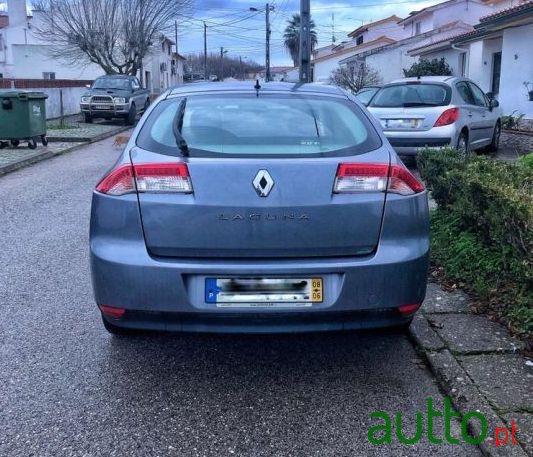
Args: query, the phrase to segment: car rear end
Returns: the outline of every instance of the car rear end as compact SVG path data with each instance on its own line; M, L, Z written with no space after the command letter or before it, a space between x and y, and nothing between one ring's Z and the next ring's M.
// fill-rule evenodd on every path
M452 104L453 95L451 86L443 82L431 80L418 80L414 79L397 82L386 85L373 97L368 108L380 123L385 135L397 153L403 155L416 155L421 149L428 148L456 147L460 130L457 123L460 116L459 108Z
M96 300L107 322L120 327L183 331L262 332L332 330L407 324L424 299L428 260L428 219L427 196L422 184L406 169L382 138L372 120L357 104L341 92L300 90L225 91L217 88L217 92L174 93L154 105L134 133L127 151L94 191L91 224L91 262ZM177 148L174 125L177 121L188 149Z

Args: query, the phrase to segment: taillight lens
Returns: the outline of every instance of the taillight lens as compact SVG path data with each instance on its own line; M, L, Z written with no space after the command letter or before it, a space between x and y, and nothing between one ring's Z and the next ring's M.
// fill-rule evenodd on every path
M435 123L433 127L437 127L444 126L452 124L458 120L459 116L459 108L452 108L445 110L439 117Z
M115 307L107 305L98 305L102 313L108 317L115 319L119 319L123 317L126 311L124 308Z
M334 193L382 192L386 191L403 195L409 195L422 192L425 188L423 183L410 173L404 166L396 164L390 166L387 164L340 164L338 168L334 186Z
M113 170L97 185L96 190L102 193L112 195L122 195L136 191L141 192L182 193L192 193L192 186L188 170L187 165L182 163L162 163L160 164L148 164L124 165Z
M417 303L418 304L414 304L404 305L397 308L397 309L402 316L409 316L413 314L420 308L421 304Z

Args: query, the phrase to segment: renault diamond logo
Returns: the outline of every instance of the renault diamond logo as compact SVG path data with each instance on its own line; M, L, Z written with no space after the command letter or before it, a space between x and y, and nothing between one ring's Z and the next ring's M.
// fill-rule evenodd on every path
M271 191L274 185L274 182L267 170L260 170L257 174L253 182L253 185L257 193L261 197L267 197Z

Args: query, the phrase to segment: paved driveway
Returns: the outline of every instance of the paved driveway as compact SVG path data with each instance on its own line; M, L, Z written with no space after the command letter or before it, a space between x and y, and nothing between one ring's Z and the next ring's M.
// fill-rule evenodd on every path
M242 336L148 335L127 339L113 338L103 330L93 302L88 265L88 217L92 187L117 156L110 139L0 178L0 456L127 455L151 455L208 456L240 455L319 456L429 455L436 456L479 455L476 446L429 445L426 436L416 446L400 445L395 437L391 446L378 447L367 442L371 411L403 412L409 437L413 434L416 411L425 411L426 397L432 397L442 406L442 394L404 334L379 332L293 336ZM439 421L436 429L442 437L443 428ZM460 434L454 425L454 436Z

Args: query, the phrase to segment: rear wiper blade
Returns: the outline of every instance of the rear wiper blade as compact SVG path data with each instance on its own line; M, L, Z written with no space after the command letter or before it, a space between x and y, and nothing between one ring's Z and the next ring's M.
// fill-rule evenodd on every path
M189 156L189 149L186 141L182 135L181 132L183 125L183 121L187 100L185 97L180 103L174 118L173 123L173 131L176 141L178 147L184 156Z

